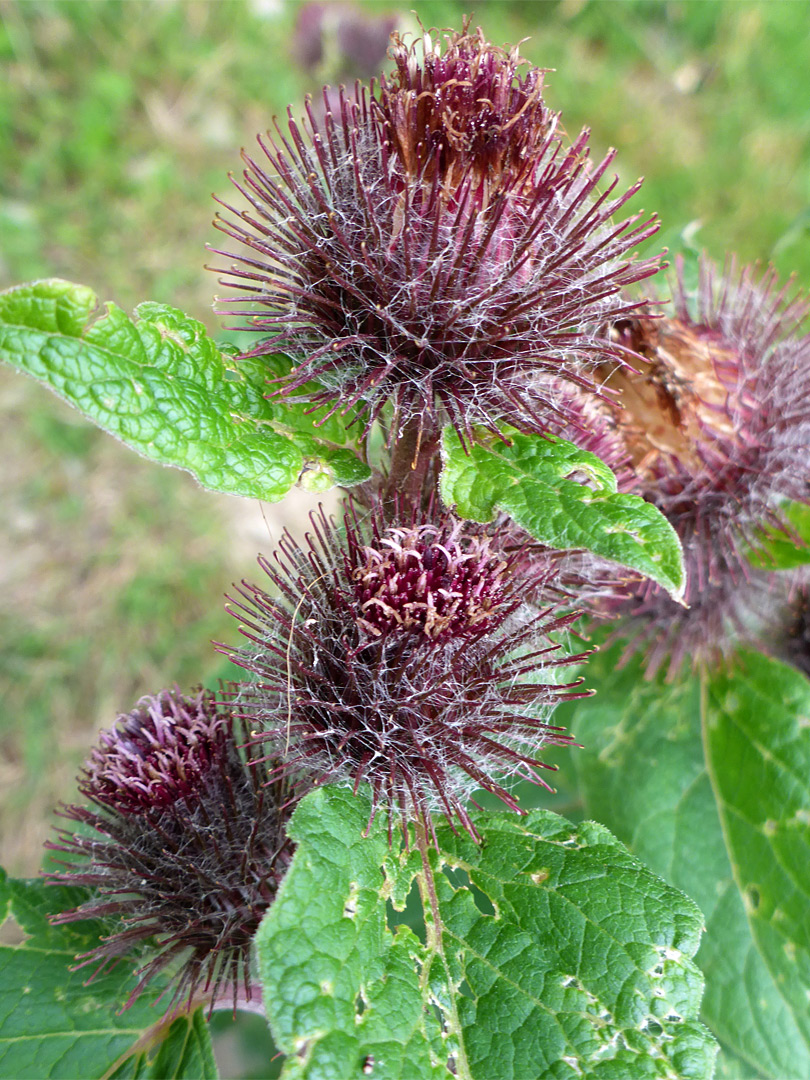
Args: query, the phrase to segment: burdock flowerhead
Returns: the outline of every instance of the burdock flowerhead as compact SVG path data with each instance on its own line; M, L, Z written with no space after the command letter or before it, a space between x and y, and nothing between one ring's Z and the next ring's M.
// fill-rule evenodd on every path
M702 260L697 296L691 300L679 276L672 318L626 320L617 325L615 335L641 356L634 372L614 372L610 380L621 393L620 428L638 476L640 492L662 510L681 537L686 557L688 610L679 607L653 585L645 587L624 608L636 619L632 631L635 644L649 643L652 670L670 655L673 671L687 655L699 660L724 652L736 635L746 636L759 620L758 606L767 600L769 574L753 571L745 553L760 546L765 526L791 533L779 510L784 500L810 501L808 462L810 458L810 338L800 332L809 306L801 297L790 298L788 285L780 289L772 269L759 276L752 267L738 271L732 262L722 274L706 259Z
M47 846L72 856L65 870L49 876L54 881L91 887L94 896L80 907L57 916L55 922L66 922L97 917L108 920L109 932L93 951L78 958L80 965L96 963L100 972L133 951L139 957L138 982L127 1004L131 1004L153 976L169 975L170 1007L206 1002L250 1000L255 988L250 969L250 943L293 854L285 833L290 792L282 779L266 785L267 773L253 747L238 749L250 737L229 706L205 690L188 697L171 690L142 700L110 730L103 732L80 777L80 791L94 805L64 807L62 816L82 826L76 833L60 828L58 841Z
M498 192L531 195L534 188L537 161L546 152L549 137L555 134L557 117L548 110L543 98L544 72L521 61L517 48L507 52L488 43L480 29L471 35L466 27L464 32L445 36L444 46L429 35L410 45L395 34L390 53L395 66L390 77L381 76L379 102L387 135L405 177L424 186L439 180L445 200L455 205L463 194L476 210L484 209Z
M322 125L308 104L301 124L290 113L286 129L259 139L260 156L243 155L246 168L236 184L249 205L244 211L230 207L216 225L243 247L221 279L234 290L223 311L248 317L246 328L268 335L250 355L287 350L296 364L280 393L294 393L314 379L315 401L370 423L392 401L397 423L434 427L447 418L465 438L475 423L493 426L504 420L522 429L553 431L572 417L563 394L551 395L538 373L596 392L592 372L599 361L625 362L626 350L596 332L600 324L635 309L620 290L656 272L657 260L633 261L628 252L657 229L654 219L611 222L639 186L616 196L616 178L598 191L614 153L592 168L585 131L568 147L542 97L543 72L466 30L409 46L394 37L392 74L369 88L359 85L333 108L328 96Z
M259 559L279 595L244 582L234 603L251 646L232 653L234 660L256 674L256 681L244 685L239 700L274 757L282 751L289 762L320 782L370 783L375 807L382 804L405 821L437 809L475 833L464 803L477 786L493 793L515 810L518 805L499 779L506 775L542 783L537 755L541 748L570 738L546 723L554 704L567 697L583 696L579 680L559 685L554 669L582 658L565 656L548 635L567 626L577 616L525 609L511 562L498 556L486 531L445 515L384 528L379 519L359 525L350 513L340 533L321 515L312 517L313 531L302 548L285 535L272 563Z

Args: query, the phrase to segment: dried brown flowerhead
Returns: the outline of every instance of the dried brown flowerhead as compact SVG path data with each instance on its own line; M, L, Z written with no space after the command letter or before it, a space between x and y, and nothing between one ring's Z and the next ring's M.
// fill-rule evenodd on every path
M721 275L708 259L702 260L697 297L690 298L681 278L675 293L673 317L629 320L617 324L614 334L642 357L634 372L614 372L609 381L621 394L620 430L638 478L640 493L663 511L680 536L686 557L688 610L680 608L657 587L646 584L622 609L633 617L632 643L649 647L651 671L668 658L674 671L686 656L695 661L718 656L759 622L758 606L769 591L768 574L753 571L746 552L759 546L765 526L791 534L779 508L786 499L810 503L810 396L810 338L801 329L809 307L802 297L790 295L790 283L780 288L772 269L759 276L753 267L738 271L732 262Z

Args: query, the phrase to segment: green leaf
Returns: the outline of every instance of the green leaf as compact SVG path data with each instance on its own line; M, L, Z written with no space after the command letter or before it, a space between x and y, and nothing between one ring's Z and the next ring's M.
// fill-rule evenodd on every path
M536 810L522 818L502 813L476 817L482 844L442 828L440 861L447 872L462 870L495 908L490 914L470 890L452 887L445 875L436 876L446 944L454 980L469 989L457 1002L471 1076L485 1080L520 1080L528 1076L574 1077L711 1077L717 1047L697 1018L704 981L691 958L697 949L703 920L695 904L651 873L602 826L589 821L575 826L547 810Z
M134 319L110 302L104 315L93 320L99 302L93 291L55 278L0 292L0 358L42 381L95 423L149 459L190 471L204 487L227 493L278 501L297 483L316 492L335 485L350 486L368 479L371 470L357 458L345 429L334 416L317 427L324 411L308 414L306 404L292 404L277 398L267 400L268 379L283 373L289 362L282 357L237 361L233 349L220 350L201 324L171 307L153 303L139 304Z
M202 1007L192 1013L177 1017L167 1028L161 1025L144 1033L134 1052L129 1052L119 1068L110 1073L110 1080L202 1080L218 1076L207 1025Z
M707 980L701 1016L719 1039L722 1049L718 1076L734 1078L761 1077L783 1078L810 1074L810 1049L753 937L725 841L712 782L707 769L701 735L701 681L688 674L669 684L662 677L645 682L641 663L635 659L620 669L621 644L590 658L588 668L589 683L597 688L596 697L585 706L577 702L559 707L554 720L569 727L585 749L572 751L568 763L577 772L587 814L603 820L650 868L694 898L705 915L706 930L696 959Z
M436 1018L425 1007L420 975L425 950L413 932L403 925L393 936L387 928L386 898L392 885L380 869L389 858L387 829L381 813L367 835L363 836L370 814L369 802L342 789L322 788L307 796L298 807L287 830L299 847L275 901L257 933L256 944L268 1018L277 1046L289 1055L282 1077L312 1080L357 1080L371 1054L375 1071L369 1074L390 1080L451 1076L441 1061L441 1035Z
M799 542L797 542L783 531L772 528L765 529L759 539L757 548L748 552L748 560L754 566L772 570L785 570L810 563L810 506L795 502L788 502L781 507L781 512L788 526L794 531Z
M692 959L703 921L694 903L650 873L602 827L589 822L576 827L548 811L534 811L522 819L506 813L477 814L482 844L440 828L441 853L431 852L432 874L425 874L414 845L408 853L389 850L387 826L380 813L365 836L370 810L369 800L344 789L323 788L304 798L290 824L298 846L291 868L257 935L257 953L268 1015L277 1045L288 1054L283 1077L334 1080L362 1075L408 1078L457 1076L469 1080L522 1080L527 1077L581 1078L710 1077L714 1055L714 1041L696 1019L703 985ZM429 910L424 945L405 924L392 933L386 922L386 899L401 911L414 877L424 898L435 888L439 914Z
M810 683L799 671L757 653L743 653L734 672L715 674L708 684L705 710L704 737L709 772L718 804L722 828L754 941L806 1044L810 1046L810 794Z
M598 457L560 439L510 433L510 442L495 440L489 445L473 444L466 453L456 432L448 427L443 433L443 464L439 492L447 505L455 505L460 516L483 523L491 520L500 509L537 540L561 550L583 549L637 571L666 588L678 600L684 595L685 579L681 546L675 532L658 509L637 496L618 493L614 474ZM584 474L593 487L569 479Z
M702 224L701 220L694 220L684 225L675 226L658 233L655 238L655 250L665 249L668 257L670 286L674 292L676 277L676 268L680 265L680 275L683 280L687 295L696 296L699 288L700 274L699 270L701 257L704 251L703 245L697 240Z
M76 955L95 947L104 928L97 922L87 921L56 927L49 923L46 915L76 906L87 895L81 890L45 885L44 881L10 881L0 869L0 920L11 918L17 923L19 943L0 945L0 1076L62 1080L90 1080L114 1072L115 1077L152 1077L164 1080L212 1080L217 1076L206 1025L200 1010L166 1025L155 1001L160 988L142 995L126 1012L116 1012L125 1002L136 981L126 963L85 985L93 969L72 970Z

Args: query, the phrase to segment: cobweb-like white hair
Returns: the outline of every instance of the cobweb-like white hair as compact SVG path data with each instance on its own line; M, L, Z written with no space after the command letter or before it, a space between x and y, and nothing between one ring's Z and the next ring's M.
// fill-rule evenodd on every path
M284 754L288 770L303 770L313 782L370 783L376 807L382 803L405 820L439 811L476 834L464 804L473 788L483 788L518 810L502 779L519 777L543 784L538 754L545 745L570 742L570 737L548 723L556 702L583 695L580 678L564 682L548 673L584 659L566 654L552 638L577 616L526 608L519 597L525 577L513 574L514 562L495 555L481 529L442 513L433 521L386 528L380 518L361 528L349 513L341 537L324 515L312 516L313 530L302 547L285 535L272 562L259 560L279 594L275 598L258 586L242 582L233 603L250 646L228 652L234 661L254 673L255 679L242 685L239 704L273 754Z

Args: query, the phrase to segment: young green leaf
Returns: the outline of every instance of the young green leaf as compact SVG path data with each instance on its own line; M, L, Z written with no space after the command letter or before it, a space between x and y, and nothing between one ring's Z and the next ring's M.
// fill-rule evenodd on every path
M82 890L50 886L39 880L23 881L9 880L0 869L0 919L14 918L20 943L0 945L0 1075L18 1078L54 1077L60 1080L90 1080L112 1074L120 1080L132 1077L177 1080L215 1080L217 1075L206 1025L200 1010L162 1025L160 1008L155 1002L158 991L142 994L130 1009L118 1013L136 982L126 962L86 985L92 969L72 970L76 955L92 948L105 928L92 920L54 928L46 916L77 905L85 896Z
M707 980L701 1015L722 1044L718 1075L741 1080L750 1076L781 1080L788 1076L810 1075L810 1047L753 937L734 875L736 856L727 846L701 740L701 681L687 674L667 684L662 676L645 682L641 663L636 657L619 670L620 644L589 659L589 683L597 688L597 696L586 708L577 703L562 705L554 717L573 730L585 749L572 752L566 765L576 769L587 813L605 822L649 867L695 899L705 915L706 929L696 960Z
M668 257L670 280L675 279L677 274L682 278L687 293L696 294L699 287L699 264L704 248L698 237L702 224L701 220L693 220L684 225L679 225L664 229L655 236L656 250L664 249Z
M389 849L387 827L380 813L366 836L370 802L346 790L324 788L304 798L290 826L298 845L292 867L256 938L268 1014L276 1043L289 1055L283 1077L327 1080L355 1077L459 1077L468 1080L520 1080L529 1076L580 1077L711 1077L715 1048L710 1034L696 1021L703 981L691 958L697 946L702 919L694 903L650 873L602 827L589 822L577 827L544 810L520 818L503 812L475 816L482 844L440 828L441 852L431 852L432 872L426 875L413 846L409 854ZM424 899L432 894L425 945L403 924L392 933L386 925L386 900L400 911L414 876Z
M108 1075L110 1080L197 1080L216 1079L218 1075L213 1055L208 1028L203 1009L198 1007L192 1014L181 1015L171 1022L168 1027L150 1030L141 1037L143 1044L127 1055L121 1065Z
M292 404L278 398L268 399L268 380L282 374L287 360L277 356L265 362L237 360L233 350L220 350L201 324L173 308L155 303L141 303L131 318L110 302L104 315L94 319L98 298L85 287L54 279L22 286L0 293L0 358L43 382L96 423L147 458L190 471L204 487L232 494L278 501L296 484L318 492L334 485L351 486L369 478L370 470L354 453L349 435L334 417L318 428L318 413L308 413L306 404Z
M683 596L685 582L682 551L677 535L661 512L638 496L618 493L614 473L597 457L564 440L533 435L510 434L510 442L496 440L485 446L474 442L466 451L453 428L443 431L443 467L440 479L440 494L447 505L455 506L461 517L488 523L500 509L536 539L562 550L583 549L637 571L666 588L677 600ZM569 479L584 474L592 486Z

